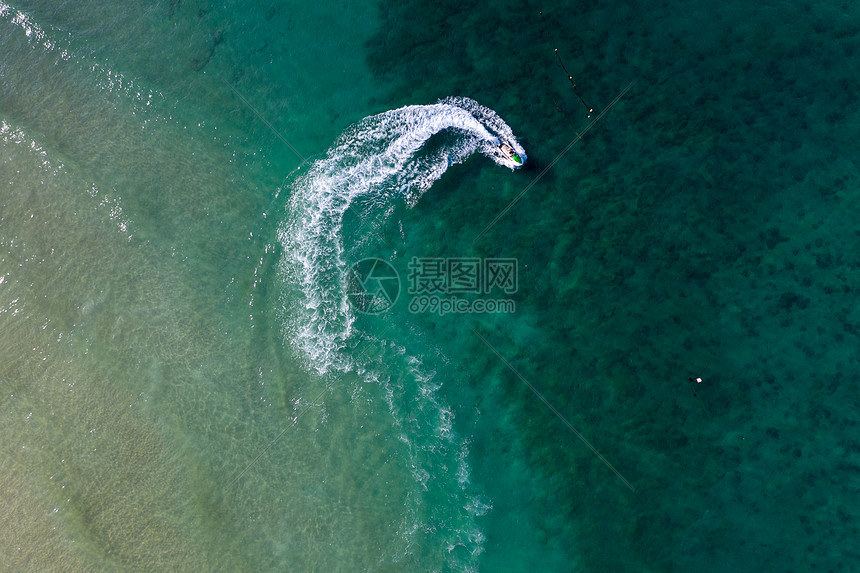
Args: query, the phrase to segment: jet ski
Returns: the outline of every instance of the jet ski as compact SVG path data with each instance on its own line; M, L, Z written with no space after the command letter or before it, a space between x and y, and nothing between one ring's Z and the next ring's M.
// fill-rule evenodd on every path
M513 163L515 167L520 167L523 165L524 161L520 154L519 155L511 145L503 141L498 144L498 149L504 157Z

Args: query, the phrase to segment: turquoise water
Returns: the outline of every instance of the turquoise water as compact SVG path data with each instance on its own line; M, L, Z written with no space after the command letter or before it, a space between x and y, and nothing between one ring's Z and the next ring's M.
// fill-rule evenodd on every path
M0 516L0 569L12 571L465 571L852 570L858 559L857 341L856 250L859 11L851 4L786 2L756 6L738 2L607 4L320 3L316 6L192 0L124 4L1 0L0 5ZM505 311L440 313L410 306L414 259L515 259L518 281ZM353 264L368 257L385 261L401 280L396 303L374 315L355 305ZM504 138L528 158L516 171L494 146ZM471 302L502 298L498 290L461 296ZM575 93L558 58L578 82Z

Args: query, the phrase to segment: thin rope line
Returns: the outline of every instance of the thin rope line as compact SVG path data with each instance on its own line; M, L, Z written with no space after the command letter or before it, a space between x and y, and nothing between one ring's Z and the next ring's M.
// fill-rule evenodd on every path
M317 404L324 394L328 392L329 388L325 387L319 394L314 401L309 403L298 415L294 417L292 423L287 426L237 475L228 483L227 487L230 487L237 481L252 467L281 439L286 432L297 424L299 418L313 406Z
M639 79L635 79L628 84L612 101L609 105L598 114L581 133L577 133L575 138L555 157L552 162L548 165L512 200L475 238L472 242L473 245L482 237L503 217L517 204L520 200L570 149L573 145L582 140L582 138L596 123L600 121L607 112L614 107L617 103L632 87Z
M222 80L245 105L281 140L286 144L291 151L304 163L308 161L289 141L274 128L270 122L263 117L261 113L257 111L235 87L225 80Z
M636 490L627 479L595 448L564 416L510 363L490 344L488 340L481 335L473 326L471 329L498 358L549 408L565 425L572 432L626 485L632 491Z

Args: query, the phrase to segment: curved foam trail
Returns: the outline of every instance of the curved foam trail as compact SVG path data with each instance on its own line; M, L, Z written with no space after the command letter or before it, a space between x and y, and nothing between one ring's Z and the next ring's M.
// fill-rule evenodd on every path
M498 150L499 141L505 141L525 160L526 154L505 122L493 111L468 98L449 98L436 104L404 107L366 118L346 131L322 159L313 162L307 172L297 176L292 184L286 219L279 229L279 239L285 251L282 269L288 282L300 288L282 301L287 307L289 336L313 368L324 374L332 367L340 370L349 369L348 360L339 352L352 332L353 317L346 294L346 272L340 233L344 213L357 198L372 195L373 204L390 204L393 197L401 196L411 207L452 164L460 163L477 151L493 159L497 164L511 168L519 167ZM452 135L441 147L423 155L419 153L431 137L446 130Z
M342 233L344 214L357 199L386 215L397 198L412 206L452 164L463 162L477 150L500 165L514 169L520 166L500 151L499 142L507 142L524 162L526 155L508 126L496 113L468 98L449 98L432 105L408 106L366 118L341 135L325 156L293 175L285 218L278 228L278 238L283 247L281 311L286 336L309 368L323 374L333 371L352 371L384 388L393 422L409 452L410 464L417 486L407 505L408 516L402 525L408 551L413 533L429 530L445 530L447 552L458 546L470 561L482 552L483 536L473 520L491 507L480 495L470 493L466 442L457 437L451 426L453 412L435 393L440 385L416 357L405 356L406 348L377 340L389 357L367 358L350 354L360 338L376 340L368 334L353 331L355 318L347 297L347 274ZM448 500L445 523L422 523L413 518L425 492L440 489ZM406 366L399 373L391 370L395 362ZM404 396L405 388L414 388L418 395ZM458 561L457 568L471 568L471 564ZM404 369L409 382L404 385Z

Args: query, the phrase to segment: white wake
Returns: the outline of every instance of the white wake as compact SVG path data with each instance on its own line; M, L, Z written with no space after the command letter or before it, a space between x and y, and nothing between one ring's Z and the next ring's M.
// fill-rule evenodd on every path
M356 358L351 352L360 339L373 336L354 331L355 316L349 302L343 231L344 215L357 200L386 215L398 199L412 206L452 164L459 164L478 151L499 165L513 169L520 166L498 149L501 142L509 144L525 163L526 155L507 124L493 111L468 98L448 98L432 105L409 106L368 117L346 130L322 158L300 168L287 186L290 194L277 237L283 248L280 270L283 287L280 302L285 337L309 368L321 374L352 371L384 388L395 428L407 449L417 488L407 505L407 516L400 528L407 540L417 531L434 529L444 535L448 553L458 546L468 558L465 564L457 557L456 568L469 569L482 550L483 536L473 519L489 510L490 503L469 491L466 440L459 438L452 428L453 412L436 393L441 383L434 380L435 373L423 366L421 358L405 356L406 349L395 342L377 341L389 359ZM430 524L414 520L414 508L422 504L421 496L434 489L442 491L449 507L446 519ZM408 366L395 373L391 370L392 359Z

